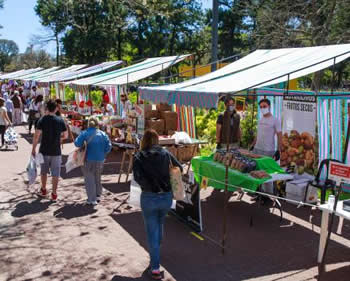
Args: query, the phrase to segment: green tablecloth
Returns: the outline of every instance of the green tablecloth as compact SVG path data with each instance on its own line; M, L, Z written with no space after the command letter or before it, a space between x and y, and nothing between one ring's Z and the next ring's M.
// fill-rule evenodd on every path
M208 185L217 189L225 189L225 167L223 164L213 161L213 155L207 157L197 157L193 158L191 162L193 171L197 182L201 183L203 177L208 178ZM248 174L245 174L233 169L229 169L228 183L232 185L240 187L254 191L256 191L261 184L262 184L269 179L257 179L252 177ZM271 175L272 174L280 174L285 173L283 169L270 157L262 157L264 158L255 159L257 164L257 170L264 170ZM227 190L235 191L235 188L229 186Z

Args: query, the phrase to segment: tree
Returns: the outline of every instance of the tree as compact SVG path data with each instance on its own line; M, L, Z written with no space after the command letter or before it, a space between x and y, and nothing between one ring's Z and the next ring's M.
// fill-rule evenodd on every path
M4 71L5 70L5 66L10 63L12 58L18 54L19 50L19 49L16 43L13 41L12 40L0 39L0 67L1 71Z
M65 30L67 26L68 8L68 3L71 1L59 0L38 0L36 5L34 9L37 15L40 17L42 25L48 28L51 33L47 34L44 36L37 36L33 39L39 44L46 44L51 41L55 41L56 45L56 64L59 65L60 63L60 40L59 35Z
M18 59L18 63L21 69L22 68L38 68L36 67L48 68L53 66L53 60L51 56L46 52L42 49L36 50L33 49L33 46L29 46L24 54L19 55Z

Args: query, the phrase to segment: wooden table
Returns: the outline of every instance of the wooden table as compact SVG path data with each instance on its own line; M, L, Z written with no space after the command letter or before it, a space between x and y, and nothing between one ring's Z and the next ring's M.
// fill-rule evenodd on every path
M112 145L117 147L124 150L123 151L123 152L121 164L120 168L119 173L118 183L120 183L122 174L126 174L126 178L125 182L127 182L130 174L132 170L133 160L134 153L135 153L137 149L136 145L131 144L127 144L123 143L112 142ZM124 167L126 162L128 162L128 167L126 171L124 171ZM127 157L128 159L128 160L126 159Z

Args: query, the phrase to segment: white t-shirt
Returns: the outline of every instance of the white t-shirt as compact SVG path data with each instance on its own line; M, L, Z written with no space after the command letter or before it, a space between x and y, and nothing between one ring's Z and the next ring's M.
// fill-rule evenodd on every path
M1 126L5 126L7 125L7 121L4 119L3 115L4 111L6 114L7 110L5 106L1 107L0 108L0 124Z
M270 152L275 151L275 135L279 132L281 132L281 122L277 119L271 115L272 116L266 117L263 116L259 121L258 123L257 134L257 141L255 147L257 149L264 151Z
M124 105L122 101L121 104L121 114L122 118L126 118L128 116L126 116L128 112L130 112L132 109L132 105L130 101L128 99L125 103Z
M106 111L107 115L112 116L113 116L115 112L113 106L111 104L107 104L106 109Z

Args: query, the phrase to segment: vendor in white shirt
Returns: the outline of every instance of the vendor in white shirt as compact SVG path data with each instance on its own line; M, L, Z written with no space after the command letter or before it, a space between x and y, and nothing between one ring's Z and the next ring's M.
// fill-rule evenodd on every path
M124 120L126 118L128 113L132 110L132 105L130 101L128 99L127 95L124 93L123 92L120 96L121 100L121 116Z
M115 111L113 105L112 105L109 103L105 101L103 101L103 104L104 114L109 116L113 116L115 115Z
M252 145L254 148L254 153L271 157L276 158L274 159L279 161L282 142L281 122L271 114L270 109L271 104L269 99L262 99L259 103L260 110L262 114L262 118L258 121L257 134ZM277 134L278 145L276 151L275 142L275 137Z

